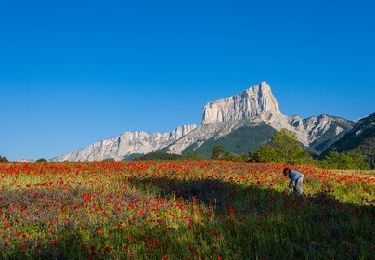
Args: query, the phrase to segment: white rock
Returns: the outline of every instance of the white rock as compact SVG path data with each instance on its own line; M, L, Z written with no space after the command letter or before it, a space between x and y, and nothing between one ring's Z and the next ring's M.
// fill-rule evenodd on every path
M157 133L135 132L126 132L117 137L97 142L84 148L53 159L53 161L99 161L108 159L112 159L119 161L132 154L146 154L163 148L169 145L178 139L184 136L197 127L196 125L185 125L175 129L170 133Z
M202 124L208 124L252 118L266 112L280 113L277 101L272 94L270 86L265 81L260 84L250 88L238 95L229 98L223 99L208 103L204 108L202 119Z
M184 136L185 136L193 130L197 128L197 125L193 124L187 124L189 125L184 125L179 127L172 131L172 133L170 135L170 139L172 139L176 140Z

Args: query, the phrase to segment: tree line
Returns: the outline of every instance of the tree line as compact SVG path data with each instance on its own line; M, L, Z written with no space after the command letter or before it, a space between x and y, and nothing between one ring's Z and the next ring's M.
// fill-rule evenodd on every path
M339 153L334 151L321 158L314 156L307 150L305 148L303 144L297 140L295 134L285 129L282 129L273 136L269 143L253 152L246 154L238 154L226 151L224 147L220 145L217 145L213 147L211 158L215 160L241 161L254 162L269 162L295 164L315 164L323 168L340 169L359 169L364 170L370 168L362 154L358 151L352 151Z

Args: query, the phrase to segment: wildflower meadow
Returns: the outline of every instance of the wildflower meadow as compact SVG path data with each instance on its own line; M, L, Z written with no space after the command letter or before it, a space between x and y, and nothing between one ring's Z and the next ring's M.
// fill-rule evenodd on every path
M282 175L283 164L262 164L215 161L177 161L173 162L106 162L82 163L0 163L0 259L246 259L334 259L338 258L369 259L375 256L375 174L362 172L345 172L324 170L310 166L294 166L305 174L304 195L299 197L285 189L289 180Z

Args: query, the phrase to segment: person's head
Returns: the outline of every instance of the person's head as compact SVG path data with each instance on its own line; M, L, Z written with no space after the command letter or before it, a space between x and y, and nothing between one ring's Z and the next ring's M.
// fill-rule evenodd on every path
M284 168L283 172L284 176L289 176L291 172L291 169L287 167L285 168Z

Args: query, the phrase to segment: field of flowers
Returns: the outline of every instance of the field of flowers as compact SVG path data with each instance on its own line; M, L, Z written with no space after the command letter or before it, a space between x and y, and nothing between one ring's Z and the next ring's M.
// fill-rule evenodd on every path
M296 197L285 189L289 181L280 173L285 165L277 164L259 164L210 161L181 161L171 162L35 163L0 163L0 259L253 259L296 258L300 259L343 258L365 259L374 258L375 251L375 175L323 170L308 166L295 167L305 174L305 196Z

